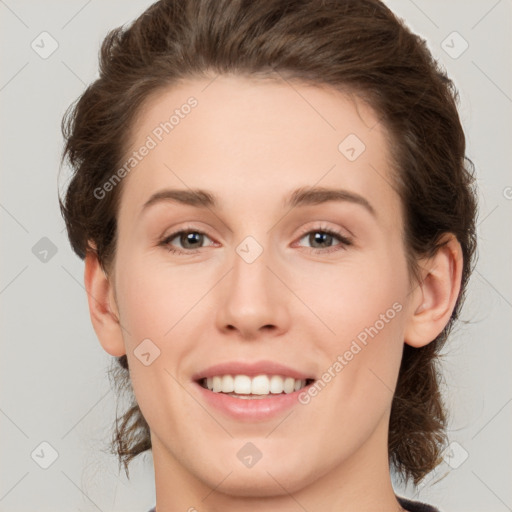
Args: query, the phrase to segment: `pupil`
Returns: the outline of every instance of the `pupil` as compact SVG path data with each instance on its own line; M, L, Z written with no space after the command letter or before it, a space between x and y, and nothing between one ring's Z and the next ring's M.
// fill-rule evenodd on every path
M203 236L197 233L188 233L184 235L183 236L185 241L184 246L186 247L189 242L194 242L194 238L197 243L197 238ZM182 237L182 241L183 243L183 239Z
M317 243L325 243L331 240L332 238L332 236L327 233L322 233L318 232L314 234L314 242ZM324 238L327 237L327 240Z

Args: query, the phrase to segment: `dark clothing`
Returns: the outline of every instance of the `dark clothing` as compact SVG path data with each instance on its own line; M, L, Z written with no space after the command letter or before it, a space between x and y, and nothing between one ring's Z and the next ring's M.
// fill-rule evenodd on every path
M430 505L417 501L413 501L403 497L397 496L397 498L401 506L409 512L440 512L438 509Z

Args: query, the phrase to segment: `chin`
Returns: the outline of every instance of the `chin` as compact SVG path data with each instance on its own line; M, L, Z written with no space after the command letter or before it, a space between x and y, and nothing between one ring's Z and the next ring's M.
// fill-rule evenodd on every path
M288 492L294 492L302 487L297 480L297 474L293 475L294 481L291 481L292 476L292 472L285 472L281 471L277 468L272 471L267 472L263 470L253 474L254 468L247 470L237 470L232 472L222 483L216 491L226 495L247 498L255 497L253 498L273 497L283 495L288 496ZM213 488L219 485L218 481L207 482Z
M309 471L304 473L298 470L298 466L290 461L286 462L282 459L267 459L265 464L261 458L252 468L246 468L237 460L237 467L228 464L218 468L207 469L207 474L204 474L204 465L201 469L202 475L197 475L204 483L222 494L247 498L253 497L257 498L279 496L287 496L307 486L316 479Z

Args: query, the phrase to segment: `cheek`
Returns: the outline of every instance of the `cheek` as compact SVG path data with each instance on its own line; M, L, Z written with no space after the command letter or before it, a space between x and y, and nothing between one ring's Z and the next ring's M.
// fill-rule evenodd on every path
M118 290L121 319L129 334L125 333L132 343L138 343L144 338L163 340L166 335L194 306L204 294L208 287L204 279L198 279L191 268L179 267L172 269L134 259L126 262L125 267L120 270Z
M396 330L401 322L402 316L396 314L398 309L404 309L404 302L408 289L408 284L405 263L401 254L397 253L394 257L383 254L370 257L348 259L337 266L319 266L314 273L302 273L301 278L296 281L298 294L327 328L325 341L332 340L333 346L338 346L339 342L354 339L361 333L363 338L365 329L377 324L378 330L391 331L391 325ZM386 328L382 330L384 320ZM400 304L393 308L394 303Z
M386 406L394 388L401 360L406 319L406 301L408 290L408 275L404 256L397 251L394 255L391 251L363 262L359 261L339 272L316 276L315 283L322 286L323 293L317 293L314 305L320 316L332 332L322 339L322 352L328 356L325 371L335 375L332 392L343 395L342 403L352 403L354 410L361 408L370 397Z
M183 404L180 400L179 388L175 379L180 379L177 365L191 350L189 341L183 333L190 335L191 323L195 310L194 305L204 293L204 284L176 267L172 270L154 264L150 264L142 258L132 257L123 259L123 265L118 272L118 290L120 318L124 328L123 333L130 370L131 383L138 404L146 420L152 425L158 425L161 420L163 403L170 410L182 410ZM179 415L166 416L170 429L176 431L180 424ZM143 353L149 353L149 364L142 363Z

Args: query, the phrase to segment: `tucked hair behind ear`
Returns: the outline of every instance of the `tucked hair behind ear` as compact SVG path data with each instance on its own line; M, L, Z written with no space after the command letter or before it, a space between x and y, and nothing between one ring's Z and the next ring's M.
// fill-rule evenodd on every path
M432 343L418 349L405 345L389 426L389 459L400 475L417 483L439 463L446 438L446 415L439 389L438 355L459 312L471 270L475 245L476 204L471 163L465 156L465 138L456 107L457 94L452 82L432 57L424 40L413 34L382 2L375 0L163 0L155 3L130 25L110 31L101 46L100 77L89 86L63 119L63 132L66 143L64 152L74 172L61 207L72 248L82 259L90 248L89 241L94 241L100 263L109 272L116 255L116 216L122 191L122 182L100 200L93 193L121 166L135 117L146 98L183 78L199 78L221 74L272 76L311 84L326 85L358 96L377 112L390 137L396 175L394 184L401 197L405 221L404 234L411 275L416 277L418 257L436 253L442 233L452 232L460 242L464 259L461 291L448 326ZM134 398L129 409L116 422L113 449L126 469L133 457L151 448L148 426ZM129 389L129 369L125 355L117 360L116 380Z

